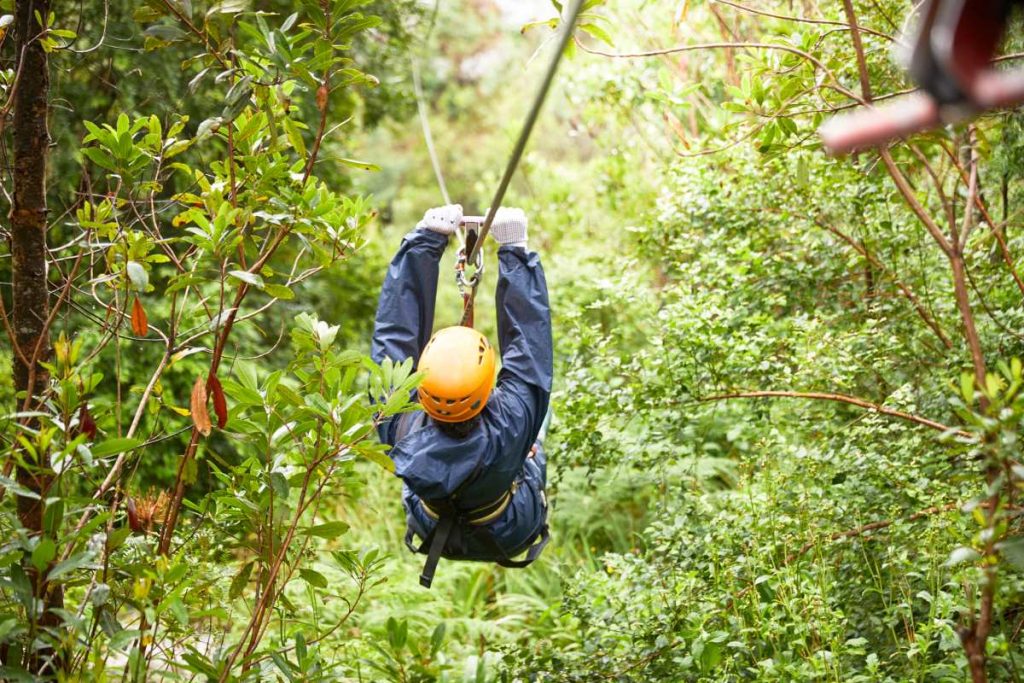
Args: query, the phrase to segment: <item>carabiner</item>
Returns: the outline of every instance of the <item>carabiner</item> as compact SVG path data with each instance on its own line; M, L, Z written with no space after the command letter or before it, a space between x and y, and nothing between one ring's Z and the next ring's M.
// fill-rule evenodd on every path
M468 288L474 288L479 284L480 278L484 270L484 264L482 252L477 252L476 263L472 264L474 271L471 277L466 277L467 255L466 248L462 247L458 252L457 259L455 266L456 276L456 282L461 292Z

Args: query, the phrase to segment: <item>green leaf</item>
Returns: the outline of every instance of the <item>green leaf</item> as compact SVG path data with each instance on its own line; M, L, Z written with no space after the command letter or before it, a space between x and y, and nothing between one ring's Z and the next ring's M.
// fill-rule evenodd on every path
M178 623L179 626L184 627L188 625L189 621L188 609L180 597L175 596L166 603L166 608Z
M116 162L104 151L96 147L88 147L81 150L86 157L102 168L111 171L116 171L117 167Z
M211 117L201 122L198 127L194 140L198 140L202 139L219 129L223 122L222 117Z
M240 596L247 585L255 564L253 560L244 565L237 575L232 579L229 590L229 599L235 600Z
M258 289L264 289L265 285L262 277L256 274L241 270L233 270L228 273L230 277L243 282Z
M289 493L289 486L287 478L283 473L275 471L270 473L270 481L272 489L275 495L284 500L287 500Z
M380 444L365 444L356 449L358 454L370 461L375 463L391 473L395 473L395 465L391 458L386 454L385 450L387 447Z
M187 32L175 25L169 24L157 24L147 28L144 32L144 35L166 42L173 42L181 40L187 36Z
M259 387L256 366L251 362L245 361L235 362L235 373L239 380L242 386L258 393Z
M270 656L278 670L286 676L289 681L295 681L295 677L293 672L293 668L286 658L278 652L272 652Z
M961 394L968 406L972 405L974 400L974 377L969 373L962 373L960 377L960 384Z
M219 13L222 14L236 14L242 12L248 8L248 0L224 0L212 6L207 12L207 16Z
M262 289L268 295L277 299L284 300L293 300L295 295L293 290L286 286L274 284L265 283Z
M41 498L39 494L23 486L14 480L0 475L0 483L4 488L6 490L20 497L37 500Z
M291 118L284 118L283 123L289 142L300 157L305 158L307 153L305 143L303 139L299 124Z
M312 586L318 588L328 588L328 583L326 577L314 570L306 568L300 568L299 572L302 579Z
M232 105L243 100L247 100L251 92L251 87L252 77L248 75L233 84L225 96L225 104Z
M594 23L586 23L578 26L579 30L583 31L613 48L614 46L611 36L600 26Z
M55 538L60 538L60 528L63 520L65 507L62 499L53 500L52 497L45 509L43 529L45 533Z
M112 438L95 445L91 449L92 455L97 458L108 456L123 452L132 450L142 445L143 441L133 438Z
M331 521L308 528L306 534L326 539L333 539L338 537L345 533L349 529L349 525L342 521Z
M999 552L1006 561L1017 570L1024 570L1024 536L1017 536L1009 539L999 544Z
M436 655L439 652L444 640L446 629L446 624L443 620L434 630L431 637L430 652L432 657Z
M31 560L37 571L42 572L45 568L54 558L56 554L56 544L51 538L43 536L31 553Z
M51 570L47 576L47 581L53 581L72 571L90 566L94 560L91 552L83 552L72 556L68 559L57 564Z
M364 170L377 172L381 170L378 165L368 162L347 158L338 158L337 161L346 166L357 168Z

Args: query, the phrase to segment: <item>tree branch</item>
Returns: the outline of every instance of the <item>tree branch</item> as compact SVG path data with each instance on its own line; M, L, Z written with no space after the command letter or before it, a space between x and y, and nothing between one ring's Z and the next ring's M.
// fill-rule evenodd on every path
M846 538L851 538L859 536L871 531L889 527L897 521L912 522L931 516L954 510L962 507L962 503L955 502L939 506L934 506L920 511L898 520L881 520L865 524L855 528L830 534L826 539L826 542L832 542ZM784 565L788 565L820 543L822 539L816 539L807 542L796 551L790 554L785 558Z
M869 73L867 67L860 30L852 4L852 0L843 0L843 6L849 25L852 40L856 56L862 96L865 101L869 103L872 101L872 96Z
M744 42L713 42L711 43L702 43L631 53L615 53L604 51L578 43L582 50L590 54L611 58L622 59L645 58L692 51L722 49L735 49L739 48L776 50L796 55L806 60L826 74L833 83L832 88L846 96L863 104L863 100L854 93L842 86L840 81L826 65L808 52L790 46L770 43Z
M760 391L738 392L700 398L699 401L706 402L739 399L772 398L794 398L838 402L852 405L933 429L942 432L950 432L962 437L969 438L973 436L968 432L957 429L930 419L890 408L856 397L840 394L817 392L803 392L772 390Z
M844 22L778 14L769 12L727 0L714 0L714 4L721 4L729 6L744 12L790 22L838 27L842 29L859 30L884 39L890 42L896 42L892 36L878 31L862 27L856 27Z
M951 341L914 292L876 257L863 246L851 237L833 226L825 224L819 217L813 221L819 226L837 236L848 244L877 269L891 276L896 285L910 302L922 320L939 338L946 349L952 349L953 345Z

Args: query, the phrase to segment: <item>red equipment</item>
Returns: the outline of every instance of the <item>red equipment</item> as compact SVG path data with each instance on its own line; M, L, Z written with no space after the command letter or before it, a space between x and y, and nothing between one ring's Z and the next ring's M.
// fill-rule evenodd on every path
M888 105L868 108L852 113L833 117L818 130L825 146L831 154L841 154L883 144L893 139L939 126L966 120L986 110L1014 106L1024 101L1024 71L998 71L991 64L1005 31L1012 5L1022 0L925 0L920 9L920 20L909 55L908 72L923 90Z

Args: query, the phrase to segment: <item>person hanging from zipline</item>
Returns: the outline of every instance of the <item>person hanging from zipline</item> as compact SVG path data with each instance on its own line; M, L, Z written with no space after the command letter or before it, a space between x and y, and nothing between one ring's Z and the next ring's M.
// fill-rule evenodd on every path
M538 440L548 411L553 373L553 351L547 286L538 253L527 250L527 219L520 209L498 209L490 226L498 248L499 271L496 293L497 324L502 366L495 386L496 352L485 336L468 326L447 327L432 335L440 258L464 215L458 204L428 210L416 228L406 235L386 274L377 309L371 354L374 361L418 359L417 369L425 373L417 397L424 410L398 416L380 425L380 440L390 446L397 476L403 479L403 502L407 517L406 545L413 551L428 554L420 582L429 588L439 557L461 560L488 561L511 567L523 567L535 560L547 542L546 457Z

